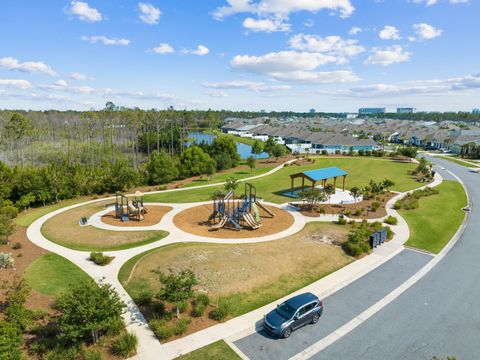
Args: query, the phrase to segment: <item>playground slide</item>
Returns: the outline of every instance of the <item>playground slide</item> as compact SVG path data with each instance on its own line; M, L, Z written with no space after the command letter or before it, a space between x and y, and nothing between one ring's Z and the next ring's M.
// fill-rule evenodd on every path
M261 227L261 224L257 223L251 214L245 213L243 216L243 218L252 229L257 229Z
M272 212L266 207L259 202L256 203L258 207L262 209L268 214L272 217L275 217L275 214Z
M232 199L233 193L233 191L229 191L231 192L228 192L226 196L224 197L224 201L228 201L231 197Z
M224 226L227 222L227 217L223 217L219 223L212 226L210 228L211 231L216 230L218 230Z
M261 219L259 211L257 206L256 203L252 203L252 208L254 212L255 216L255 219L257 223L260 223L261 221Z

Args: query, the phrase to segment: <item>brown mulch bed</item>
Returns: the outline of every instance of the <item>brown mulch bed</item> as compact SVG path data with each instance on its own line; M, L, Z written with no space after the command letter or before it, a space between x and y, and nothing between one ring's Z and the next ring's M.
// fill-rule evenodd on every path
M397 194L390 192L376 196L377 200L373 199L364 200L355 204L346 204L342 205L338 204L317 204L312 212L311 208L309 204L300 203L294 204L299 207L302 215L310 217L318 217L322 215L319 209L322 208L325 210L325 214L330 215L340 214L340 213L344 214L350 218L357 219L374 219L383 217L387 215L385 206L387 202ZM381 203L380 207L375 211L371 211L371 204L376 201ZM353 214L359 209L364 209L363 214L359 216Z
M101 217L102 222L111 225L123 227L138 227L149 226L154 225L160 222L164 215L174 208L167 206L159 206L149 205L145 207L148 211L144 216L144 221L138 221L132 220L127 222L123 222L119 219L115 218L115 212L113 211Z
M261 237L277 233L285 230L294 224L294 217L280 208L268 206L267 208L275 214L275 217L271 217L259 208L262 226L258 230L253 230L247 227L239 231L225 227L215 231L209 231L213 224L208 220L213 208L213 204L207 204L194 207L183 211L176 215L173 220L175 226L186 232L196 235L215 238L226 238L231 239L240 238Z

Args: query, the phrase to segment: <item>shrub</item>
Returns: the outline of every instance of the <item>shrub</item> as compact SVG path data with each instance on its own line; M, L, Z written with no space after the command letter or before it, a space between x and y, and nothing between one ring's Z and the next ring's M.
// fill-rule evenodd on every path
M202 317L206 309L206 307L204 304L200 303L198 305L197 303L192 311L192 316L197 317Z
M138 339L136 335L128 332L124 332L112 343L111 350L112 354L126 358L135 355L138 344Z
M217 321L222 322L227 318L230 313L230 305L225 301L221 301L215 309L210 312L210 318L211 318Z
M22 244L18 242L17 242L11 247L16 250L17 250L22 248Z
M173 334L179 336L185 333L187 329L188 324L190 324L191 320L190 318L182 318L181 320L180 318L172 328Z
M317 213L324 214L325 214L326 211L324 207L319 207L317 211L319 212Z
M125 325L122 319L116 319L109 324L106 329L106 335L109 336L115 336L125 331Z
M83 360L102 360L102 353L97 350L93 350L85 350L83 354Z
M46 360L76 360L78 356L79 351L78 348L74 347L65 348L61 347L57 347L48 353L44 358Z
M177 303L177 307L180 313L182 313L186 311L188 307L188 303L187 300L183 300Z
M354 213L355 216L361 216L363 212L363 209L357 209Z
M3 268L10 268L14 266L14 260L11 255L10 253L0 253L0 269Z
M339 217L338 222L339 225L345 225L347 224L347 220L343 217Z
M105 266L112 262L114 258L114 257L105 255L101 252L91 252L90 256L90 260L92 261L96 264L100 266Z
M370 247L368 243L366 242L355 243L351 242L347 242L341 245L343 249L348 255L356 257L359 256L364 253L368 253L370 251Z
M153 305L153 310L154 314L160 316L160 317L165 315L165 304L162 302L155 302Z
M321 154L322 152L322 155L328 155L328 154L327 150L322 150Z
M205 294L198 294L195 298L195 305L202 305L207 306L210 304L210 300L208 296Z
M365 155L365 151L363 149L359 149L361 150L358 150L358 155L360 156L364 156Z
M338 155L342 154L341 153L341 151L339 150L335 150L335 154Z
M158 319L154 319L149 322L149 325L152 330L155 334L157 338L161 340L163 339L167 339L173 336L173 329L167 326L165 322L165 320Z
M134 300L136 304L141 306L144 305L150 305L152 301L153 297L153 292L149 289L145 289L141 291L134 297Z
M393 225L397 225L398 223L398 219L396 217L392 216L388 216L384 221L386 224Z
M158 192L159 191L163 191L167 189L167 185L161 185L157 187Z
M375 211L379 210L378 209L381 205L381 203L377 201L376 201L372 203L370 207L371 207L371 210L375 212Z

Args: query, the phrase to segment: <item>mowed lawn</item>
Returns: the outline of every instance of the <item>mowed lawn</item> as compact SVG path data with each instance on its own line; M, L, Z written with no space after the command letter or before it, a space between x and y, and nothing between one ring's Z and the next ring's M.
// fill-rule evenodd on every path
M437 187L439 194L419 199L419 208L412 210L401 210L400 214L407 220L411 233L406 245L428 251L434 253L439 253L453 236L464 220L465 214L461 209L467 205L467 197L461 184L455 181L445 181Z
M175 360L238 360L242 359L222 340L216 342L185 355L175 358Z
M65 291L72 286L84 282L93 281L86 273L74 264L62 257L53 253L48 253L35 260L25 271L24 276L28 283L32 288L40 293L47 295L52 295L56 296Z
M212 299L226 299L231 305L232 315L237 316L272 302L337 270L354 260L345 254L340 247L327 244L330 240L344 241L351 225L343 226L331 223L309 223L302 231L290 237L274 241L251 244L220 244L186 243L167 246L137 256L126 263L120 271L119 280L133 298L145 289L149 289L155 293L160 289L158 277L152 270L168 271L169 268L180 269L190 268L197 276L199 284L197 290L206 292ZM267 268L268 264L273 264Z
M275 203L282 203L290 201L291 197L283 196L282 193L289 190L291 185L290 175L309 170L334 166L341 168L349 173L346 180L346 188L349 189L355 186L359 187L363 187L367 185L371 179L378 181L388 178L395 182L394 190L402 192L416 188L421 185L413 179L409 172L415 169L416 165L412 163L406 163L391 161L386 159L366 158L333 158L318 158L314 163L304 166L288 166L280 170L275 173L249 182L257 187L257 195L268 201ZM211 187L147 195L145 201L152 202L170 202L174 203L204 201L211 199L214 192L223 189L222 185ZM297 179L295 184L298 188L301 184L301 180ZM240 193L244 190L241 184L236 192ZM341 187L341 178L337 182L337 187Z
M135 231L129 232L102 230L91 226L79 227L79 220L83 217L89 217L95 213L103 209L106 202L98 202L69 210L61 213L46 221L43 225L41 229L42 234L49 240L58 244L75 250L86 251L99 251L120 250L143 245L159 240L167 236L169 232L163 231Z

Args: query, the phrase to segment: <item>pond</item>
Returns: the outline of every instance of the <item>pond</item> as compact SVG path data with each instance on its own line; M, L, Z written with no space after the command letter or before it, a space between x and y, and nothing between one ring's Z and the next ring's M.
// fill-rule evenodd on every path
M215 137L215 135L206 134L201 132L189 132L188 135L189 138L194 139L193 142L196 143L200 143L204 141L209 144L212 142ZM236 142L237 147L237 151L241 159L245 159L252 155L251 150L253 148L249 145L238 142ZM264 159L269 157L268 153L262 152L261 154L257 155L257 159Z

